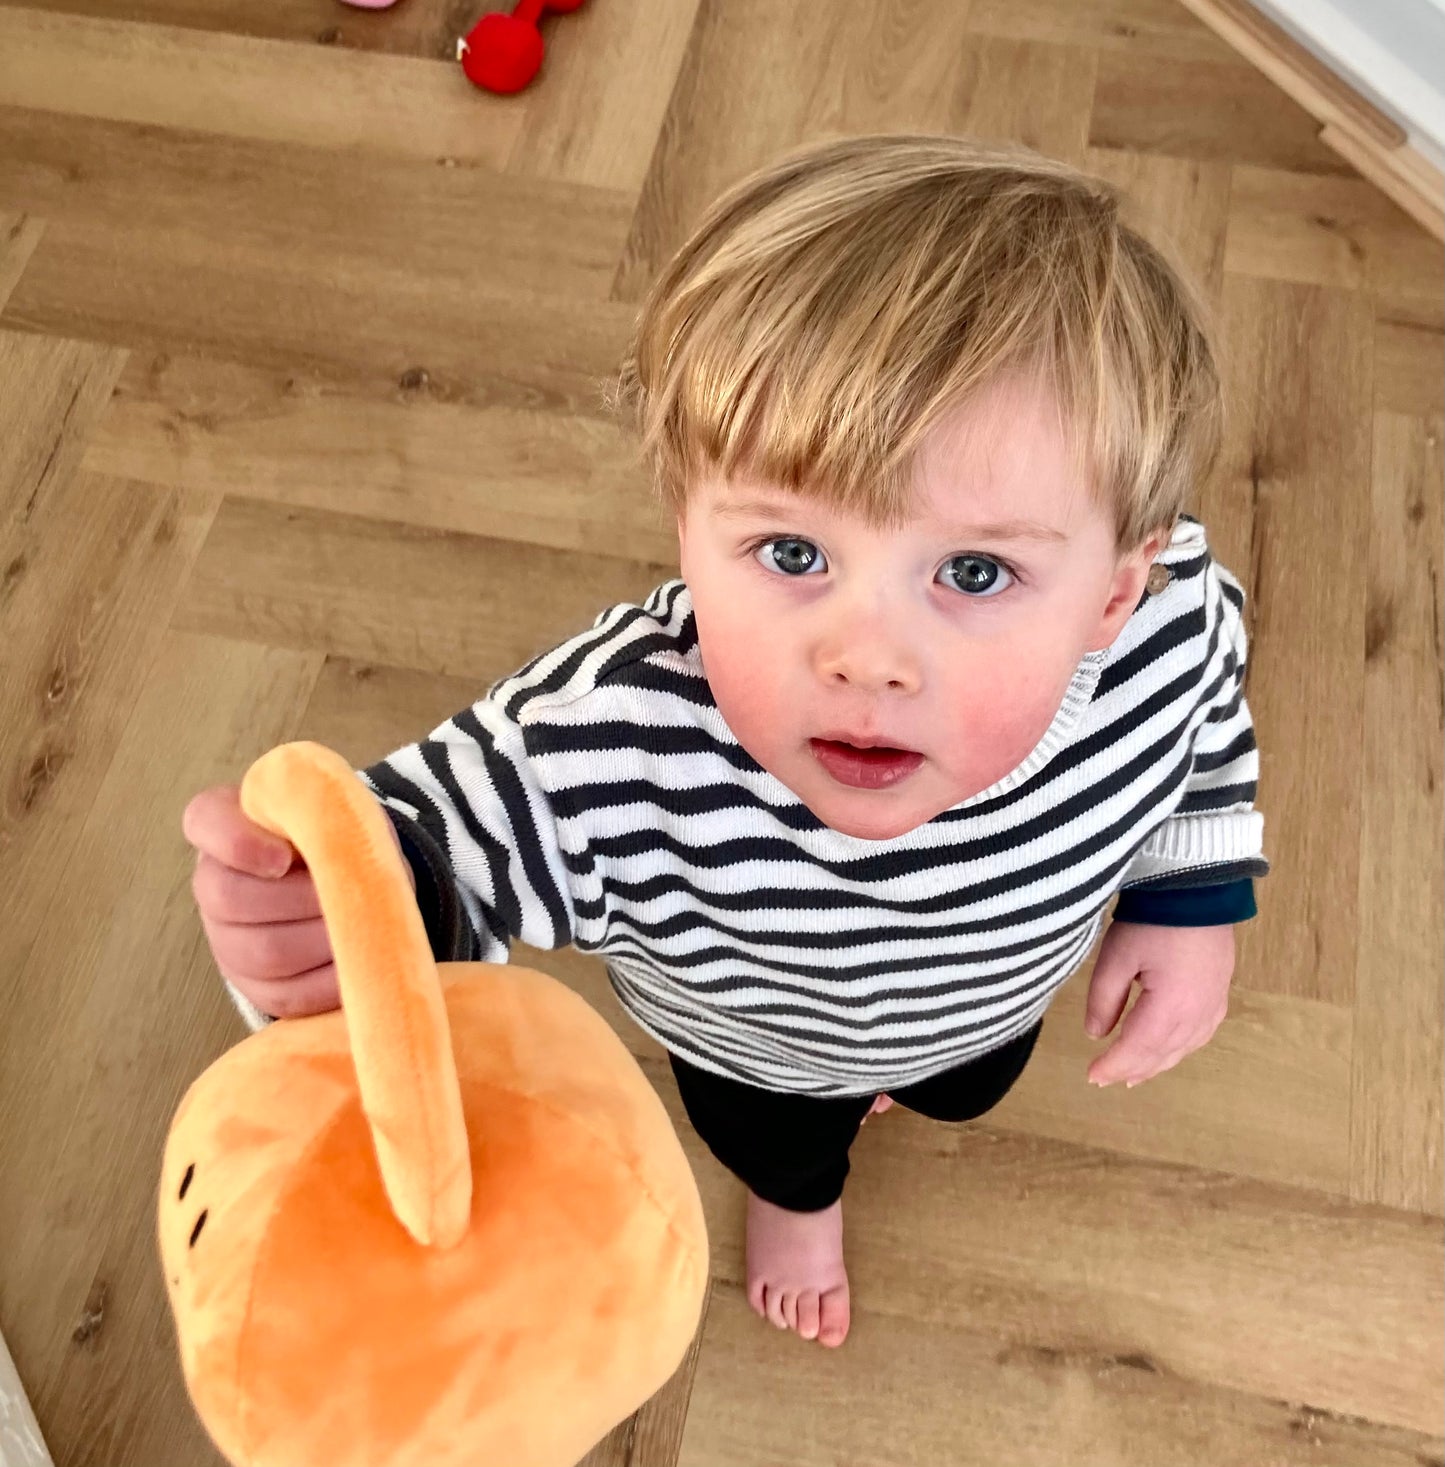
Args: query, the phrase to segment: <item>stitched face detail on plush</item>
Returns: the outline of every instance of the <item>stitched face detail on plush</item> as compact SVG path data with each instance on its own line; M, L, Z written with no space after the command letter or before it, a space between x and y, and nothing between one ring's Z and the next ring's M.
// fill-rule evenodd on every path
M568 1467L667 1381L694 1338L708 1281L708 1243L695 1182L665 1107L616 1033L582 998L547 975L506 965L432 963L422 924L376 922L408 907L381 898L409 889L378 805L339 756L314 744L276 748L248 772L241 799L250 816L294 842L312 870L336 955L344 1008L333 1013L273 1024L220 1057L185 1094L166 1142L159 1193L158 1241L187 1384L199 1415L230 1462L257 1467L506 1464L510 1467ZM453 1061L450 1118L432 1085L442 1042ZM369 947L337 938L370 924Z

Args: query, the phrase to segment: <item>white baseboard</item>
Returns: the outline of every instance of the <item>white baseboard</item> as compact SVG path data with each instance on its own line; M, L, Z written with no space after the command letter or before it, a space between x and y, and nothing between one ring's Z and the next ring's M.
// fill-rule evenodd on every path
M1408 131L1410 146L1440 169L1445 170L1445 0L1254 0L1255 6Z

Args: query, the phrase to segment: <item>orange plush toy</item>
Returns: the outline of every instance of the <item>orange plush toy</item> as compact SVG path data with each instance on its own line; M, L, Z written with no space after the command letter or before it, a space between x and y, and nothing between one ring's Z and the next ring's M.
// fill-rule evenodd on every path
M708 1277L708 1244L697 1186L666 1110L622 1042L587 1002L547 975L506 965L437 963L381 806L339 754L304 741L275 747L247 770L239 797L247 817L296 846L311 871L333 948L343 1008L332 1013L274 1023L221 1056L184 1095L165 1146L159 1204L159 1246L191 1400L221 1451L237 1467L570 1467L668 1380L695 1337Z

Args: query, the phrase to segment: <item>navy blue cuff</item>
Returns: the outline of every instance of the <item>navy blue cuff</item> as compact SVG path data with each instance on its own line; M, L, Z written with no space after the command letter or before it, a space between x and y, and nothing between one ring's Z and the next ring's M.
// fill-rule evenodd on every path
M1250 919L1257 915L1253 877L1221 884L1151 890L1148 885L1120 891L1112 920L1145 924L1181 926L1203 926L1226 925Z
M416 878L416 900L422 915L433 957L438 961L474 961L478 955L471 928L456 892L455 881L445 854L423 827L384 804L382 810L390 819L397 832L402 851Z

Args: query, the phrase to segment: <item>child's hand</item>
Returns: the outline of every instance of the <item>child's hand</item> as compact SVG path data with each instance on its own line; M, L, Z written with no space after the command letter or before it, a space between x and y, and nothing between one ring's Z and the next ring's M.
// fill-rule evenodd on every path
M208 788L194 797L183 813L183 834L199 853L191 886L218 970L262 1013L277 1017L293 1017L328 1011L341 1006L335 967L313 880L292 844L247 819L239 805L239 786L225 785ZM403 861L414 891L416 879L408 861ZM386 825L400 852L399 841L389 819Z
M1235 954L1233 925L1186 927L1116 922L1109 926L1094 967L1086 1005L1085 1029L1099 1038L1111 1031L1124 1008L1133 982L1138 977L1142 991L1123 1024L1116 1042L1089 1065L1089 1081L1103 1086L1122 1079L1130 1086L1164 1072L1209 1041L1226 1015Z

